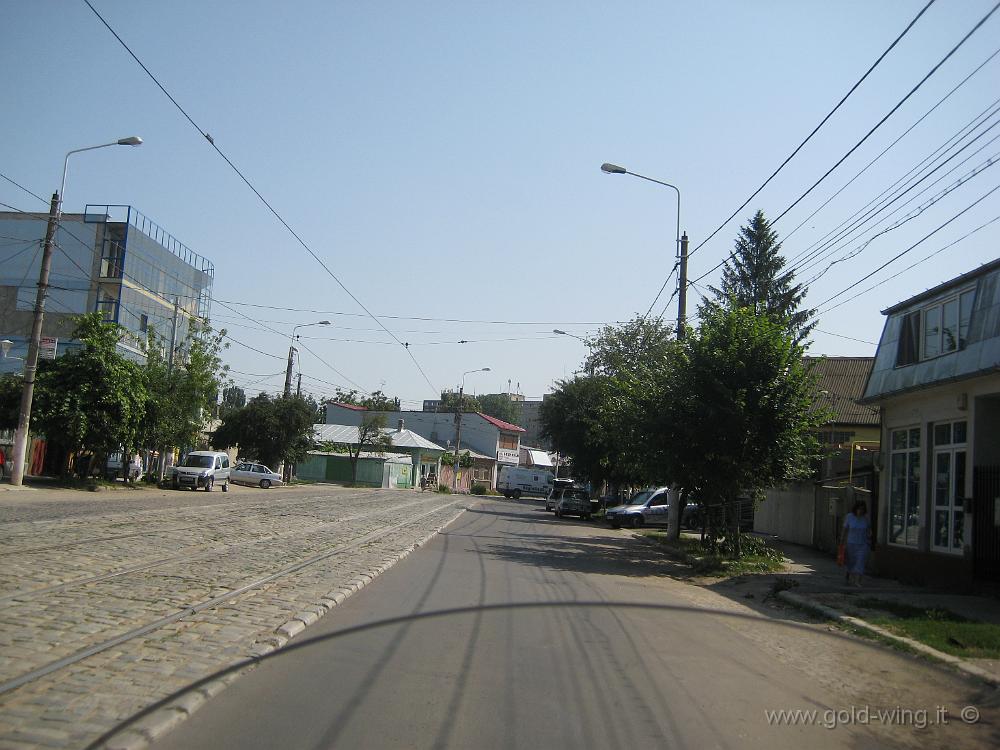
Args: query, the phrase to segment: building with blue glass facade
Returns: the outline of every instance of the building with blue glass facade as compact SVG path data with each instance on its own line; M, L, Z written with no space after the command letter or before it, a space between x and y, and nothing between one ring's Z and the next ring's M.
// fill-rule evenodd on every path
M42 336L57 339L57 356L80 344L70 339L76 315L97 311L103 312L105 319L119 323L127 332L120 345L124 354L141 360L143 347L151 331L161 340L169 340L177 303L177 341L184 342L194 318L205 319L209 316L214 267L210 261L195 253L133 207L113 205L88 205L83 214L63 214L56 234ZM0 212L0 338L11 342L6 358L0 359L0 373L21 370L31 327L47 219L44 213Z

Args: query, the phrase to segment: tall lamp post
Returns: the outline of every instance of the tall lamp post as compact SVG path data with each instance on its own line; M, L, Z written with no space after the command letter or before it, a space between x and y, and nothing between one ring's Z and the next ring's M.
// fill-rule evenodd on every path
M609 174L626 174L673 189L677 194L676 250L679 266L678 309L677 326L677 339L683 339L685 335L687 282L687 248L688 244L686 232L682 237L680 229L681 203L681 194L679 188L672 184L629 171L621 166L605 162L601 167L602 171Z
M590 343L585 339L583 338L559 329L553 329L552 333L567 336L577 339L589 347L590 347ZM589 374L592 378L594 374L594 364L591 358L591 361L588 366Z
M456 436L455 455L453 465L453 478L452 487L454 491L457 491L457 480L460 462L460 452L462 417L462 411L464 392L464 387L465 377L469 374L480 372L487 372L491 371L491 367L484 367L463 373L459 394L458 408L456 412Z
M298 328L318 325L330 326L332 321L326 320L322 320L316 322L300 324L293 327L288 354L285 378L284 387L284 396L289 397L291 393L293 362L294 355L297 351L294 345L297 336L296 331Z
M23 481L33 399L33 391L37 369L38 357L55 235L62 215L62 199L64 194L70 156L77 153L113 146L140 146L143 140L137 136L130 136L113 142L72 150L66 153L59 191L52 195L42 257L32 326L27 356L25 362L23 384L18 421L13 448L13 465L11 475L11 485L20 486Z

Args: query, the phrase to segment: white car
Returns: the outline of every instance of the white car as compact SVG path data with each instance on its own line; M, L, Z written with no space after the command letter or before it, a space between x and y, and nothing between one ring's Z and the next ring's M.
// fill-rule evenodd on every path
M231 472L230 479L233 483L259 487L265 489L274 486L279 486L283 484L281 476L262 464L250 462L241 462Z

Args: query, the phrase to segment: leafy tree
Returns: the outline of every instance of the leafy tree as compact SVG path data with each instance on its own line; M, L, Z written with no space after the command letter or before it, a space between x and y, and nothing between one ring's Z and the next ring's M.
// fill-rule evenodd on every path
M282 462L292 463L302 460L311 446L315 412L315 406L308 400L299 396L273 397L267 394L261 394L249 401L243 408L230 412L211 436L211 444L217 448L239 447L241 456L258 460L272 468Z
M220 418L230 411L244 407L247 401L244 389L235 385L231 385L222 389L222 399L219 412Z
M360 453L366 451L382 454L392 446L391 437L382 431L386 424L385 416L381 414L372 414L364 417L358 427L358 442L347 446L352 469L352 483L357 483L357 470Z
M357 406L362 406L371 411L395 411L400 409L400 398L389 397L380 390L371 393L367 396L361 396L359 391L355 390L346 391L337 387L333 398L326 400L322 403L340 403Z
M748 308L709 307L703 311L701 326L688 337L670 378L660 380L649 410L650 417L647 430L661 441L656 460L680 485L696 492L703 502L724 510L739 530L735 510L739 497L762 498L765 489L786 480L806 475L818 448L814 433L827 417L815 409L815 380L802 358L803 352L782 323ZM721 532L719 515L709 514L710 536L714 543ZM739 531L733 536L739 554Z
M561 454L570 457L578 477L599 485L608 478L610 471L609 465L617 448L608 441L608 434L604 428L608 402L608 381L605 377L576 378L559 382L556 391L543 401L541 408L542 433Z
M455 413L459 411L459 393L456 391L442 391L438 411ZM462 393L461 402L461 411L466 413L483 411L480 401L477 397Z
M731 308L748 308L758 315L764 315L784 325L796 344L806 339L816 323L810 322L816 310L800 310L808 289L802 285L794 283L795 275L793 270L785 270L786 260L781 254L781 243L762 211L758 210L747 226L741 227L733 258L724 264L721 288L709 287L715 299L703 303L702 312L714 306L723 306Z
M517 424L521 417L521 411L517 404L511 400L510 395L505 393L499 393L497 394L486 394L478 397L481 412L488 415L512 424Z
M223 339L225 331L214 332L206 326L192 324L187 338L179 348L172 370L169 365L162 341L152 332L147 340L145 375L149 395L142 427L141 445L162 455L170 448L196 446L202 439L202 434L216 409L219 389L228 367L222 365L220 354L226 345ZM241 389L230 389L230 399L246 398ZM161 462L160 470L161 478L166 464Z
M109 453L124 448L125 455L131 455L139 445L148 396L144 374L141 366L118 353L117 346L125 331L119 324L104 322L100 312L79 316L72 337L83 341L84 347L56 359L40 362L33 408L33 429L44 434L52 448L67 454L90 451L96 461L89 464L103 468Z
M591 374L601 374L612 377L634 379L648 379L650 373L655 372L662 360L667 356L673 344L672 330L659 319L638 317L633 320L617 326L604 326L596 336L588 341L590 353L585 362L586 371Z

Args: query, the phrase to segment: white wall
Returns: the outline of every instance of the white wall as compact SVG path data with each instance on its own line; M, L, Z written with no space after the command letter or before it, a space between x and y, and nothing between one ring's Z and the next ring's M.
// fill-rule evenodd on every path
M804 545L812 545L815 504L815 488L813 482L793 482L783 487L768 489L764 500L755 508L754 523L754 531L771 534L782 540Z

